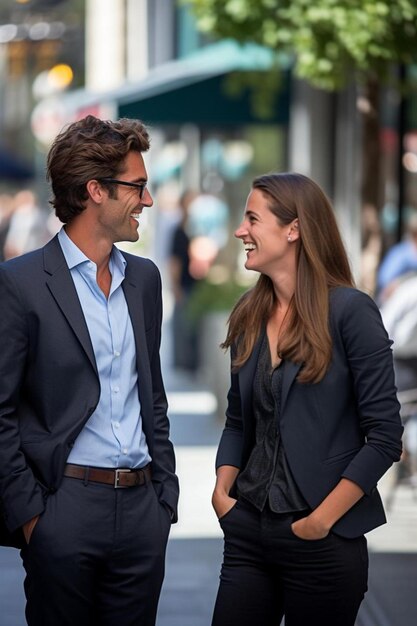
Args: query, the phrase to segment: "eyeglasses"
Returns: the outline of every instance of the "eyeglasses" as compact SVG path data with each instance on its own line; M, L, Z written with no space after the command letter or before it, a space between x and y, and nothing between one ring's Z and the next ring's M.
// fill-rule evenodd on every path
M100 182L122 185L132 187L139 191L139 198L142 199L144 195L145 190L147 186L147 182L138 183L126 181L110 178L105 177L105 178L96 179Z

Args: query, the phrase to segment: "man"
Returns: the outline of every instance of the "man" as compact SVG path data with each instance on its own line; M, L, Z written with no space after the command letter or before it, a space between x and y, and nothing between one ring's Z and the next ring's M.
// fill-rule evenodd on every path
M147 174L142 155L149 147L148 133L139 121L104 122L88 115L59 134L49 152L47 165L56 215L66 226L43 248L0 265L0 295L2 306L0 329L0 501L3 518L3 543L20 547L25 570L26 615L29 626L153 626L164 572L165 549L171 521L176 521L178 488L159 358L161 323L161 284L158 270L151 261L120 252L114 242L138 240L138 219L144 207L151 207L153 202L147 187Z
M181 195L179 202L179 208L181 212L181 218L173 232L170 249L169 266L172 291L175 300L173 315L172 335L173 341L173 367L184 369L191 372L196 370L198 366L196 330L193 323L189 318L188 308L190 299L196 284L196 280L190 272L190 238L187 232L188 210L191 203L196 198L196 193L190 190L186 190Z

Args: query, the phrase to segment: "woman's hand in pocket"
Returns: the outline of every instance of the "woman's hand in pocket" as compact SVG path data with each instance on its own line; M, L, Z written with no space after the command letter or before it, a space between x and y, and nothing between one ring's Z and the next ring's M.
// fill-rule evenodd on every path
M25 540L27 544L28 545L29 545L32 534L35 527L39 519L39 515L38 515L33 518L24 524L22 528Z
M215 490L213 494L212 500L212 504L216 514L219 519L226 515L236 504L237 500L231 497L225 493L220 493Z
M317 540L325 538L329 533L329 529L318 523L312 515L307 515L309 516L299 519L291 524L291 528L294 535L301 539L306 540Z

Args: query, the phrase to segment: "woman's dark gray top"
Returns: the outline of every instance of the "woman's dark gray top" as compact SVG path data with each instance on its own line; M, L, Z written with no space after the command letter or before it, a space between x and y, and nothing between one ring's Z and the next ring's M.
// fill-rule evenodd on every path
M283 513L305 510L308 506L300 492L291 473L285 454L279 430L281 410L282 376L283 370L282 363L276 367L272 366L268 339L265 331L260 351L253 386L253 407L256 426L256 442L246 466L240 474L237 480L238 494L262 512L267 502L272 512Z

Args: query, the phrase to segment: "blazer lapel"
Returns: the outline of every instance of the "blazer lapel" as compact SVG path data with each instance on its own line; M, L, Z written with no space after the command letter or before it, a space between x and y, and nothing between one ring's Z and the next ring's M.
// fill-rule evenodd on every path
M254 348L250 357L239 370L238 376L239 378L239 386L242 404L242 410L243 416L252 414L252 404L253 382L258 361L259 354L264 334L262 332L255 344Z
M149 367L147 367L149 360L148 354L145 359L144 356L147 350L147 343L146 339L142 291L141 284L132 277L128 264L126 267L126 275L122 285L126 300L135 338L136 356L139 396L142 409L142 417L145 422L147 413L146 408L151 400L149 396L149 392L152 388L152 384Z
M301 364L297 364L290 361L284 361L283 365L284 367L282 387L281 406L281 417L282 417L285 405L288 395L290 389L300 369Z
M252 411L252 397L253 383L261 346L264 335L263 331L255 344L251 355L244 365L239 369L239 386L242 403L242 412L244 416L250 415ZM284 366L281 401L281 417L283 412L288 396L291 387L300 369L301 364L297 364L290 361L284 361L283 366Z
M45 282L51 293L78 339L95 371L97 374L97 367L91 340L72 277L61 249L57 236L55 236L44 248L44 269L51 277Z

